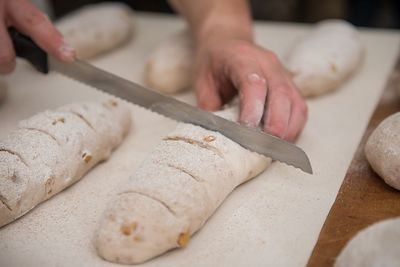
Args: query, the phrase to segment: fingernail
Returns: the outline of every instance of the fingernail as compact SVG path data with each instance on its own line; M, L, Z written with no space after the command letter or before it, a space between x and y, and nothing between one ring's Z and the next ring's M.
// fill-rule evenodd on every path
M253 73L249 74L248 73L247 77L250 82L258 82L264 84L266 83L266 80L258 75L259 74Z
M64 60L70 61L74 60L75 55L75 51L71 46L64 42L62 46L59 49L60 53L61 53Z

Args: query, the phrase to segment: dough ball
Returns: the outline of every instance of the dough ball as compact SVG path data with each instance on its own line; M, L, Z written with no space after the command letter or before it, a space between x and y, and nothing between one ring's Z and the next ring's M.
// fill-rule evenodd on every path
M194 49L191 37L188 31L182 31L168 37L167 39L160 43L150 55L147 61L145 73L145 79L148 86L163 93L173 94L189 87L191 83L193 65L194 55Z
M334 266L337 267L396 267L400 266L400 218L399 218L385 220L368 227L357 234L344 248L338 257Z
M385 182L396 189L400 190L400 111L390 116L380 123L378 126L369 137L365 146L365 154L370 165L379 176L383 178Z
M307 97L312 96L317 96L329 92L338 88L359 66L363 55L363 47L359 38L356 28L344 21L338 20L329 20L318 23L310 33L294 44L285 59L284 65L293 76L293 80L303 96Z
M125 42L131 37L133 30L133 14L131 9L127 6L121 3L107 3L88 5L66 16L56 23L57 27L63 35L67 43L71 45L75 50L78 58L84 59L88 59L113 49Z

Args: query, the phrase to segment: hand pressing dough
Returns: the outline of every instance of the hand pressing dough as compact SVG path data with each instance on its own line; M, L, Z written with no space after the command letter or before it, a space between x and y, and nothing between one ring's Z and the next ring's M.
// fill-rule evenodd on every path
M130 127L130 114L129 109L113 99L103 103L86 103L66 105L53 111L45 111L19 123L19 127L6 138L0 141L0 227L23 215L40 203L51 197L77 181L89 170L99 162L108 158L112 150L120 143Z
M7 85L5 81L1 80L0 81L0 103L5 99L7 90Z
M146 64L145 79L148 86L163 93L169 94L173 94L189 87L191 83L194 57L194 46L190 35L188 31L181 31L169 37L164 41L159 44L149 57Z
M242 183L256 176L267 168L272 160L249 151L217 132L210 131L197 126L182 123L163 140L142 164L117 195L114 200L110 202L103 216L95 238L95 246L99 255L108 261L127 264L139 263L152 258L174 248L187 246L191 236L200 229L217 208L233 189ZM225 117L237 117L237 109L234 116L231 111L225 111Z
M284 65L293 76L293 80L295 84L299 89L303 96L317 96L329 92L338 88L360 65L363 54L363 47L356 29L350 24L344 21L338 20L328 20L317 24L316 28L309 34L295 44L289 52L285 60Z
M131 36L133 32L133 14L131 9L127 6L121 3L107 3L88 5L66 16L56 23L56 26L63 35L66 42L74 48L78 58L84 59L88 59L113 49L127 41Z
M399 190L400 190L400 111L390 116L380 123L378 126L369 137L365 146L365 154L368 161L376 173L389 185Z
M349 267L347 266L356 267L396 267L400 266L400 218L390 219L382 221L372 225L358 233L344 248L338 257L334 266L337 267Z

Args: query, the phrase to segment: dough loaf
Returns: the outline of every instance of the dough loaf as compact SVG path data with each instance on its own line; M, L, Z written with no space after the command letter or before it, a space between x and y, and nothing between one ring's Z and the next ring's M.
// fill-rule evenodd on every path
M245 149L219 133L207 130L197 126L181 123L154 150L130 178L129 182L123 185L121 190L114 200L110 202L101 220L95 239L95 246L99 255L108 261L127 264L139 263L157 256L171 249L179 247L185 247L194 233L199 230L222 202L235 187L256 176L267 168L271 161L270 159ZM225 117L237 118L237 111L225 111Z
M75 50L78 58L84 59L88 59L113 49L117 47L129 39L133 32L133 14L131 9L127 6L121 3L115 3L107 3L95 4L86 6L66 16L56 23L56 26L63 35L67 43L71 45Z
M376 173L389 185L399 190L400 190L400 111L390 116L380 123L378 126L369 137L365 146L365 154L368 161Z
M303 96L317 96L329 92L338 88L360 65L363 54L363 47L356 29L350 24L341 20L327 20L317 24L316 28L308 35L294 44L294 45L287 55L284 61L284 65L293 76L293 80L295 84L299 89Z
M389 219L379 222L368 227L357 234L344 248L338 257L334 266L337 267L396 267L400 266L400 218L393 219Z
M40 203L51 197L77 181L89 170L99 162L108 158L112 150L120 143L130 127L130 111L122 104L112 99L103 103L84 103L67 105L52 111L46 111L38 114L20 123L17 129L6 138L0 141L0 227L23 215Z
M172 35L158 45L149 57L146 64L145 79L148 86L163 93L173 94L188 88L191 84L194 56L194 46L189 31L185 30Z

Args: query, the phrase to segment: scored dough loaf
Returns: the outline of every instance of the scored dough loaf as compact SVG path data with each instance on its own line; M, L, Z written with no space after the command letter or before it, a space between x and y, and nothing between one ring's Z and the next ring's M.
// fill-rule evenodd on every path
M66 42L72 46L75 50L78 58L84 59L88 59L108 51L126 42L131 36L133 32L133 12L129 7L121 3L115 3L108 2L104 3L88 5L64 17L56 23L56 26L63 35Z
M185 30L174 34L170 36L158 45L148 58L145 71L145 80L148 86L162 93L173 94L188 88L191 84L194 54L194 46L189 31Z
M129 130L130 124L130 113L128 108L115 100L111 99L102 103L82 103L66 105L53 111L49 110L38 114L20 123L17 129L6 138L0 141L0 227L23 215L40 203L51 197L77 181L89 170L99 162L108 158L111 152L122 140Z
M236 187L242 183L256 176L267 168L271 160L261 155L249 151L217 132L210 131L194 125L180 123L175 130L171 133L161 142L123 186L116 198L110 202L101 220L95 239L95 246L99 255L108 261L127 264L140 263L174 248L186 246L191 236L198 231L226 197ZM237 111L228 110L223 113L227 117L237 119Z
M400 217L397 218L387 219L374 224L361 231L347 243L336 260L334 267L396 267L400 266Z
M293 76L293 80L295 84L299 89L303 96L317 96L331 91L335 89L347 79L357 68L360 64L363 54L363 47L355 27L345 21L339 20L329 20L318 23L313 31L295 44L288 53L284 61L284 65Z
M399 190L400 190L400 111L382 121L369 137L364 148L366 157L372 168L387 184Z

